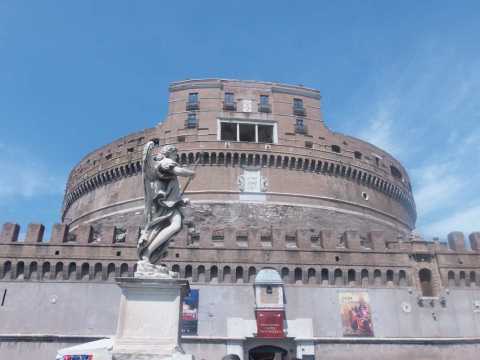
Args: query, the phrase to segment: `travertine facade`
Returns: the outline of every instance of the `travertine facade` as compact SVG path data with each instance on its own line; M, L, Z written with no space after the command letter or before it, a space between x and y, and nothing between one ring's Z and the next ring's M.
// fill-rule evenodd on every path
M454 318L460 318L475 310L460 310L451 305L451 291L472 291L472 301L480 297L477 287L480 283L480 233L469 234L470 247L466 248L463 233L454 232L448 235L448 244L425 241L412 234L417 216L409 176L401 164L389 154L373 145L352 137L333 132L327 128L322 118L319 92L305 87L252 81L209 79L184 81L171 84L167 118L155 127L121 138L89 154L72 170L66 188L61 224L54 225L51 240L43 239L44 227L35 223L28 227L25 241L18 241L19 226L13 223L5 224L0 237L0 276L4 283L23 281L62 282L70 286L88 281L108 288L116 276L131 276L135 270L136 244L143 219L143 189L141 173L141 154L143 145L152 139L158 145L175 144L179 151L178 163L195 168L197 175L185 192L193 204L185 209L185 229L174 238L163 262L196 285L206 289L224 286L229 294L252 283L259 270L267 266L277 269L287 287L306 287L295 291L315 292L362 288L375 296L383 291L415 297L413 304L427 311L447 311ZM453 334L436 330L408 334L404 330L386 334L391 338L451 338ZM334 349L337 343L328 343L328 333L316 329L314 320L314 335L310 340L316 347ZM207 335L214 342L229 335L220 330ZM471 330L466 337L480 337L480 330ZM209 345L205 344L196 353L204 354ZM216 348L211 354L226 352L224 348ZM198 344L195 339L189 339L193 350ZM394 301L402 296L385 295ZM480 328L478 318L473 326Z

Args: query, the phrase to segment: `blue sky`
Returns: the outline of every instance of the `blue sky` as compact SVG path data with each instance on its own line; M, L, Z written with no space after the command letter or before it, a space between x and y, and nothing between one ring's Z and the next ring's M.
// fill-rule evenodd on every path
M434 236L443 238L452 230L468 232L480 229L480 2L404 1L254 1L174 1L36 1L2 0L0 4L0 222L13 221L25 225L30 222L41 222L49 227L58 220L65 182L69 171L86 153L127 133L155 125L165 116L168 84L172 81L189 78L217 77L275 81L309 86L321 90L324 117L330 129L360 137L389 151L405 165L412 177L419 217L416 228L428 239Z

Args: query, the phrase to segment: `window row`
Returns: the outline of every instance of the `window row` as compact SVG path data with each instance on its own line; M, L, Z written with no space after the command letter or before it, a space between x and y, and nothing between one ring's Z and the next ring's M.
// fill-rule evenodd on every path
M224 95L223 105L223 109L227 111L237 111L237 104L235 98L235 94L232 92L225 92ZM186 105L186 110L191 111L200 110L200 105L199 96L198 92L193 92L188 94L188 99ZM269 95L260 95L258 102L258 112L271 113L271 108L270 99ZM306 111L303 103L303 99L297 98L293 98L293 114L299 116L306 116Z
M286 267L281 267L278 270L285 284L315 284L325 286L354 286L358 287L381 286L399 286L403 287L410 286L411 282L406 270L395 270L390 269L386 271L378 269L332 269L324 268L320 269L311 267L296 267L292 268ZM201 265L198 266L174 264L171 267L172 271L178 272L181 278L185 278L192 282L221 283L253 283L256 275L263 267L247 266L221 266L213 265L209 266Z
M131 277L136 269L136 264L131 264L123 263L119 264L111 263L107 264L97 263L93 264L87 263L78 264L74 262L67 263L59 262L55 264L48 262L39 263L35 261L28 263L21 261L14 264L10 261L6 261L0 268L0 279L7 280L15 279L20 280L95 280L99 281L106 280L114 280L115 277Z
M463 287L467 287L480 286L480 280L477 276L475 271L455 271L451 270L447 272L446 285L449 287L456 287L458 286Z

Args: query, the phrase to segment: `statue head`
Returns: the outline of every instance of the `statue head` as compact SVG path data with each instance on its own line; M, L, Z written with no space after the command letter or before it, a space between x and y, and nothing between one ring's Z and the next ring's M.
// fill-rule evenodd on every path
M161 148L160 153L164 156L171 159L175 159L177 155L177 150L175 146L173 145L166 145Z

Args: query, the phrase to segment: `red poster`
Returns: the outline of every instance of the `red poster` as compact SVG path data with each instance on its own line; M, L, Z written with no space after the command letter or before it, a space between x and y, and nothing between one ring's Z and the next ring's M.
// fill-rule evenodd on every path
M284 338L284 311L256 310L257 330L257 337L264 338Z

